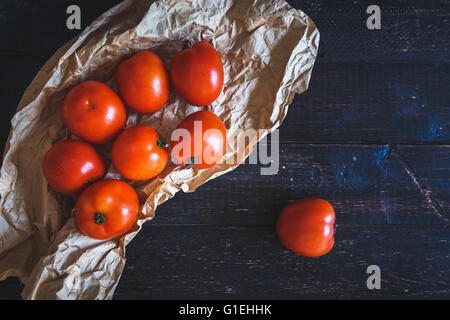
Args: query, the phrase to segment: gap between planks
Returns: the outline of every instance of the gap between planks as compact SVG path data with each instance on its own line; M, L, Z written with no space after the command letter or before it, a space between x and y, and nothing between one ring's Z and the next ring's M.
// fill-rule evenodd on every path
M450 59L440 60L394 60L396 59L390 60L365 60L361 59L357 60L353 59L329 60L320 56L320 53L315 63L316 64L379 64L428 64L437 65L448 64L450 63ZM0 52L0 58L4 57L11 58L23 58L44 59L45 61L51 58L54 53L41 53L31 54L27 52Z
M336 227L337 233L342 228L376 228L391 229L395 228L400 229L420 229L427 230L431 229L440 230L450 230L450 225L441 224L429 224L431 225L423 224L341 224L337 224ZM171 224L163 223L165 224L152 223L151 220L144 224L143 228L154 227L203 227L226 228L271 228L275 226L272 224L197 224L176 224L178 223Z
M395 146L399 145L404 146L450 146L450 141L445 141L423 142L393 142L371 141L324 141L302 140L280 140L279 144L288 144L311 145L317 146L320 145L340 145L344 146L349 145L374 146L384 146L388 145ZM271 139L266 139L266 142L258 142L261 144L271 144Z

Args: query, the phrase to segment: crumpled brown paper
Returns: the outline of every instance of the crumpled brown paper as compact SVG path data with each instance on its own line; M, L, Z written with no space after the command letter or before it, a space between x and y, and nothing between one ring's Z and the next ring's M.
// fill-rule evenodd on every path
M285 1L203 0L164 0L160 1L126 0L99 17L80 36L63 46L45 65L25 92L12 122L12 130L1 170L0 183L1 210L0 221L0 279L17 275L26 286L21 296L26 299L111 299L125 264L125 246L132 240L144 222L153 218L157 206L174 196L177 191L191 192L207 181L232 170L248 156L257 140L279 127L295 94L306 91L318 49L319 33L312 21L301 11L293 9ZM141 198L142 211L134 228L119 239L108 241L97 241L78 232L71 214L75 199L58 194L49 187L42 173L41 164L44 155L56 141L67 138L69 134L61 118L61 105L65 95L74 85L86 80L96 80L105 82L115 89L114 75L117 65L124 59L141 50L152 50L162 58L167 67L172 56L181 49L181 42L186 39L192 42L204 40L213 44L223 59L225 77L223 93L209 108L222 119L232 136L239 129L263 129L263 135L248 141L242 146L229 143L225 159L239 155L233 164L219 164L207 170L187 169L170 163L159 177L145 183L133 183ZM152 126L164 137L169 140L172 131L185 116L197 110L183 101L172 91L168 104L154 115L138 115L130 111L127 126L142 123ZM106 176L120 178L111 167ZM100 148L107 158L109 145Z

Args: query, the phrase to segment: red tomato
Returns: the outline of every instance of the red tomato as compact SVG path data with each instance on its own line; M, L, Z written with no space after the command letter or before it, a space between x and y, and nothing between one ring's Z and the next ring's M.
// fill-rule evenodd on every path
M121 96L129 107L140 113L147 114L155 113L163 107L168 100L170 89L170 83L168 74L160 58L155 54L149 51L143 51L122 62L118 67L116 75L116 81L119 92Z
M48 182L55 190L64 194L74 195L79 193L83 187L91 182L102 178L105 171L105 165L101 157L92 146L85 142L74 140L64 140L55 144L46 154L43 160L43 172Z
M131 180L147 180L153 178L163 171L168 161L169 155L167 148L169 147L154 129L146 125L137 125L123 131L114 142L112 150L112 160L115 167L120 174L124 177Z
M170 74L173 85L178 94L190 104L197 106L205 106L210 104L216 100L222 91L224 79L224 72L222 62L220 56L214 47L208 43L203 41L195 43L193 47L179 52L173 57L170 67Z
M204 110L192 114L185 118L178 126L172 135L172 155L178 163L187 166L193 166L199 169L209 168L215 165L223 156L226 150L226 127L219 117L209 111Z
M126 119L126 113L124 105L118 95L109 87L102 83L94 81L87 81L76 86L66 95L62 108L62 116L65 123L71 132L77 136L89 142L96 144L103 144L112 140L124 126Z
M75 218L78 228L86 235L93 238L103 240L111 239L121 235L128 231L134 224L137 218L139 207L139 200L136 192L128 183L118 180L103 180L90 186L83 191L77 201L75 207Z
M277 233L280 240L286 247L296 253L309 257L316 257L324 255L330 251L334 245L334 231L335 213L331 204L324 200L317 198L309 198L299 200L285 207L278 218L277 225Z

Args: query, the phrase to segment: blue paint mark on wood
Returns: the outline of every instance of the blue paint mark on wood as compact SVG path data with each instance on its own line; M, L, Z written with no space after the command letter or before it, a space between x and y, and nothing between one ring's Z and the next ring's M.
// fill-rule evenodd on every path
M423 128L419 128L418 133L418 141L429 142L436 141L449 138L450 136L450 123L444 118L428 117L427 121L424 124ZM450 115L450 111L448 112Z
M296 96L280 131L280 138L284 141L339 142L345 141L387 143L391 144L402 143L429 143L450 141L450 95L449 84L450 64L396 64L392 63L372 64L317 63L312 74L310 89L303 94Z
M388 197L385 196L385 191L380 191L380 198L382 199L386 217L386 224L391 224L392 222L392 207L390 204Z
M382 147L374 153L374 160L377 167L379 168L384 180L386 180L388 177L390 173L391 167L391 153L393 150L391 145L387 145Z
M381 183L388 178L390 170L390 155L392 150L390 145L385 145L387 146L376 147L372 155L361 151L360 153L358 149L350 151L343 150L331 156L330 162L334 164L335 168L334 177L338 184L338 185L349 186L361 189L369 187L376 183Z

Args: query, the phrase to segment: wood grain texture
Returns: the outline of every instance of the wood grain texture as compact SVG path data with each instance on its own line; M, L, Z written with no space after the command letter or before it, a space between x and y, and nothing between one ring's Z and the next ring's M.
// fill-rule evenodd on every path
M48 0L39 1L27 0L2 0L0 3L0 12L5 14L0 14L0 25L7 26L0 29L0 38L5 40L0 45L0 56L3 55L9 56L14 55L32 57L40 57L46 60L51 56L62 46L76 36L99 16L117 4L121 2L120 0L60 0L56 1ZM66 21L69 16L66 12L68 5L78 5L81 10L81 16L82 30L69 30L66 26Z
M0 57L0 70L2 71L0 74L0 97L2 98L2 102L0 122L0 147L2 156L11 128L11 120L15 113L20 100L22 97L26 89L45 62L42 58L24 57L10 56L12 57Z
M450 198L449 194L450 186L450 160L449 155L450 146L441 147L436 149L429 146L412 147L402 146L398 146L398 152L400 156L400 161L411 178L413 183L420 189L423 196L434 209L435 212L450 219Z
M450 33L450 2L443 0L428 1L424 0L403 0L374 2L369 0L327 0L313 1L291 0L291 4L307 13L316 24L321 34L320 56L327 61L341 61L357 62L380 61L425 61L448 62L450 57L448 53L450 46L450 40L446 35ZM371 15L366 13L367 7L374 4L378 5L381 10L381 30L369 30L366 25L367 18Z
M320 58L314 68L309 89L303 95L297 95L290 106L288 115L279 133L283 141L350 142L406 143L450 143L450 64L377 63L363 63L359 64L343 63L321 63Z
M24 287L17 278L10 277L0 282L0 300L20 300L21 298L21 293Z
M450 34L450 3L445 0L426 1L422 0L400 0L378 3L382 11L382 30L369 30L366 26L366 21L369 16L366 12L367 7L373 3L367 0L331 0L312 1L291 0L287 1L295 8L301 9L313 19L321 33L320 56L327 61L346 61L350 62L373 61L449 61L450 42L447 35ZM42 0L38 1L28 0L1 0L0 5L0 12L5 12L9 14L0 14L0 25L7 25L8 29L0 28L0 38L8 40L0 42L0 55L9 54L40 56L47 58L61 46L79 33L79 31L66 29L66 8L71 4L79 5L82 11L82 28L87 27L96 17L121 1L101 0L92 1L86 0Z
M450 113L449 68L450 1L397 0L379 4L382 11L382 30L366 29L366 8L373 2L360 0L312 1L288 0L291 5L306 12L317 25L321 33L319 54L308 91L296 96L280 131L280 164L278 175L260 176L260 165L243 165L234 171L207 183L191 194L180 193L157 209L156 218L147 224L127 248L127 265L116 292L115 299L212 299L267 298L271 299L352 298L450 298L449 248L450 178ZM7 40L0 43L0 93L2 100L0 139L2 151L10 129L10 120L24 91L45 61L60 47L80 32L66 29L66 7L74 3L82 8L82 28L119 1L58 0L0 0L0 37ZM283 248L276 238L274 227L280 209L296 198L322 196L335 206L338 226L335 247L331 253L319 259L309 259L295 255ZM366 288L366 267L372 264L380 265L382 272L382 291L371 291ZM21 284L15 278L0 282L0 299L20 299Z
M450 146L430 146L422 150L427 156L416 157L416 146L403 146L401 155L393 146L357 145L318 145L284 144L280 147L280 163L278 175L262 176L260 173L261 165L242 165L232 172L220 177L201 186L194 193L186 194L180 192L172 199L157 208L155 220L151 223L162 224L273 225L280 210L291 201L306 197L321 197L331 202L335 208L337 216L337 224L353 225L370 224L408 224L433 225L447 223L450 216L450 202L448 196ZM434 194L425 195L422 187L415 182L409 171L414 169L418 178L426 183L432 182L441 183L442 187ZM440 203L439 212L429 201L429 196ZM438 155L438 166L429 166L429 160ZM410 167L405 167L405 161L411 161ZM430 184L430 191L434 185Z
M300 95L296 95L289 109L288 115L280 129L280 139L287 142L332 143L348 142L357 143L422 144L447 144L450 140L450 90L448 90L450 75L450 64L427 64L395 63L383 64L323 63L319 61L314 68L309 90ZM4 116L0 118L0 134L2 149L8 136L11 118L24 91L45 61L39 58L10 57L6 59L0 59L0 68L4 71L0 76L0 93L3 98Z
M115 299L238 299L288 299L337 298L341 299L364 298L450 298L450 271L448 267L450 230L444 228L426 229L410 227L363 227L339 228L336 235L336 245L330 253L323 257L312 259L299 256L284 249L277 239L273 227L223 227L201 226L147 226L127 248L127 264L115 294ZM381 290L368 290L366 286L366 268L374 264L381 268Z

